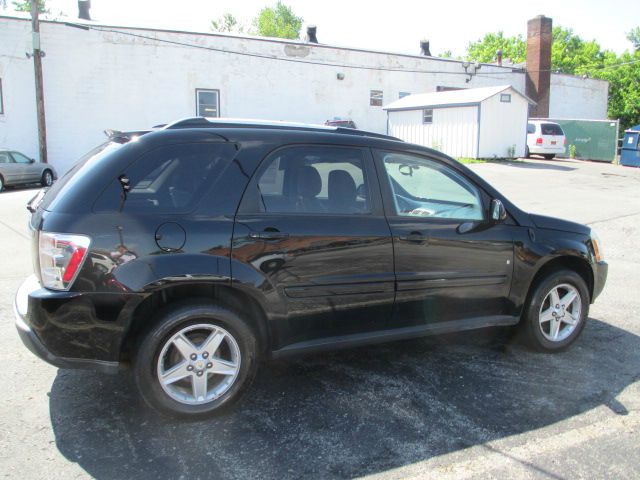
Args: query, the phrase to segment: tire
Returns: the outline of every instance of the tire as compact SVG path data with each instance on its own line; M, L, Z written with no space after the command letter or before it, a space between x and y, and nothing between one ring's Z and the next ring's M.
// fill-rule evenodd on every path
M531 157L530 153L529 148L527 145L525 148L525 158L529 158Z
M255 335L241 316L225 307L207 301L193 300L174 304L159 312L160 318L144 336L134 357L133 372L141 396L150 407L165 415L193 420L214 416L235 403L251 385L257 369L257 343ZM206 352L205 340L212 338L214 334L222 334L224 339L212 352ZM199 348L197 358L187 358L178 351L178 343L184 351L193 352L188 345ZM161 384L160 377L163 373L167 382L172 379L166 374L176 370L181 379L165 385ZM204 384L204 397L196 395L196 382L203 378L208 379ZM235 376L230 373L219 374L212 371L218 368L232 371L231 364L235 364ZM176 337L181 332L183 337Z
M3 177L0 174L0 192L2 192L3 191L5 186Z
M543 155L546 160L552 160L555 156L555 154L545 154Z
M530 296L521 323L521 332L527 344L538 351L551 353L565 350L575 341L582 331L586 323L590 301L588 288L583 278L575 272L570 270L561 270L552 273L539 282ZM577 293L578 297L572 302L566 302L563 307L562 301L569 292ZM553 289L558 293L558 308L554 308L550 303L553 297ZM558 330L553 330L554 325L558 325Z
M48 187L52 185L53 183L53 175L51 171L47 169L43 172L40 183L42 187Z

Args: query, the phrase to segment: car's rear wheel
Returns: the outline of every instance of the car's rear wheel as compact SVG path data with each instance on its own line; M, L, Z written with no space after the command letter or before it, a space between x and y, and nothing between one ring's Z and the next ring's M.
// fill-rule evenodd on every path
M539 283L531 295L522 322L522 326L526 341L529 345L538 350L548 352L555 352L564 350L572 344L580 334L585 325L588 313L589 301L589 291L583 278L575 272L570 270L561 270L551 274Z
M222 306L202 301L177 304L165 310L157 324L144 338L135 356L134 371L136 381L142 396L149 405L163 414L195 419L214 415L238 400L251 384L257 368L257 345L255 336L244 320L236 313Z
M40 182L43 187L47 187L52 185L53 181L53 175L51 171L49 170L45 170L42 175L41 180L41 182Z
M4 180L2 176L0 174L0 191L1 193L4 189Z
M545 154L544 157L545 159L550 160L554 158L555 156L555 154Z
M530 154L529 147L527 146L525 146L525 158L530 158Z

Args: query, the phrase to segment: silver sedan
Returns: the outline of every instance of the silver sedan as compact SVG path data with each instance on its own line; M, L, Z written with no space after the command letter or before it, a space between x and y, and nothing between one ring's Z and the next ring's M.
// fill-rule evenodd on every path
M18 152L10 150L0 149L0 192L7 186L30 184L40 184L44 187L50 186L57 177L56 171L50 164L40 163Z

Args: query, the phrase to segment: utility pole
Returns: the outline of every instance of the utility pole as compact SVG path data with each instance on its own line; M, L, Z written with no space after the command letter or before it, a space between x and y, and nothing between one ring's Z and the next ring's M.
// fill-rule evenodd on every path
M35 84L37 115L39 152L40 162L47 163L46 121L45 120L44 93L43 85L42 58L45 53L41 50L40 39L38 0L30 0L32 21L32 38L33 50L32 55L34 63Z

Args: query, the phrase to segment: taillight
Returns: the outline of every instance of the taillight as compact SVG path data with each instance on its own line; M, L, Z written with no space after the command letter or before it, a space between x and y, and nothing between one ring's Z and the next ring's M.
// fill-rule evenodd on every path
M541 145L543 144L543 140L540 136L539 138L537 138L536 143L537 145Z
M86 257L91 239L85 235L64 234L45 232L40 232L39 239L39 263L42 283L44 287L57 290L68 290L75 279Z
M564 137L563 142L563 143L566 147L566 137Z

